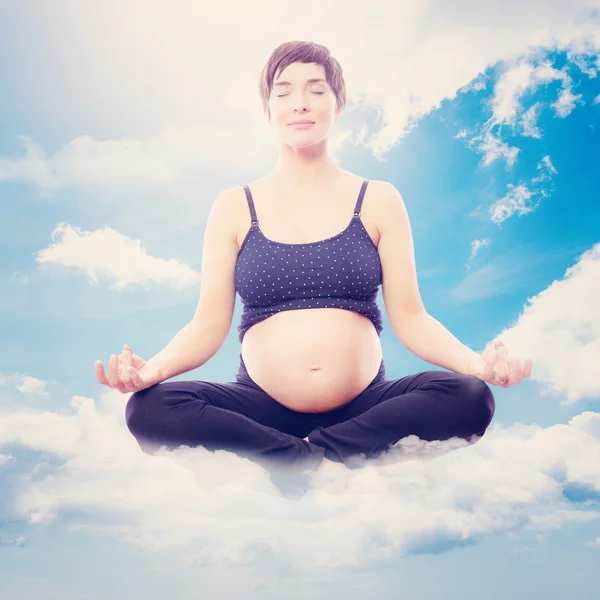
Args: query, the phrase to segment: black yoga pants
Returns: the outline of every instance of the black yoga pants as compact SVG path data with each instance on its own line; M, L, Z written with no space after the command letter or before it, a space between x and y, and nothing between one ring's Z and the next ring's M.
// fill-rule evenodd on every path
M391 380L387 379L383 359L378 373L365 390L345 405L327 412L308 413L291 410L274 400L251 379L240 354L241 362L234 382L186 381L166 381L132 394L126 404L126 424L143 451L152 454L163 446L171 450L181 446L202 446L211 451L219 449L227 450L265 465L279 465L315 469L324 457L352 468L360 467L366 459L375 458L409 435L415 435L424 441L442 440L457 437L473 443L483 436L493 417L495 409L494 396L488 384L474 376L443 370L430 370Z

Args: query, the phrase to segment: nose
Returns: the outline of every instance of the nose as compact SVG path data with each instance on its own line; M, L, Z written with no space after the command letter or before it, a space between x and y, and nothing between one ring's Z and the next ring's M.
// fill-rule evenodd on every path
M294 106L294 113L304 114L309 110L307 98L303 95L298 95L291 105Z

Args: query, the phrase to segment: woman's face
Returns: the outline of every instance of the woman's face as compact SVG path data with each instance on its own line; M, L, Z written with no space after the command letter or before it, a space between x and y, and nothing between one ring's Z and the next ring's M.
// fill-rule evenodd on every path
M327 136L339 113L335 95L326 80L324 65L313 63L303 63L297 62L289 65L281 72L276 74L273 83L273 87L269 101L269 108L271 116L270 123L277 131L281 140L286 144L298 147L311 145L322 140ZM304 128L294 127L290 122L307 118L315 124Z

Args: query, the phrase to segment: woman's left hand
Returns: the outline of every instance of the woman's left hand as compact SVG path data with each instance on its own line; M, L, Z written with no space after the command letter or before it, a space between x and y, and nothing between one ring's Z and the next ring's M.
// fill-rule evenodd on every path
M494 344L487 349L470 363L468 367L468 374L473 375L486 382L492 384L506 388L519 384L523 378L531 375L533 362L531 357L526 359L523 367L521 367L520 360L516 358L509 359L506 346L501 340L497 340Z

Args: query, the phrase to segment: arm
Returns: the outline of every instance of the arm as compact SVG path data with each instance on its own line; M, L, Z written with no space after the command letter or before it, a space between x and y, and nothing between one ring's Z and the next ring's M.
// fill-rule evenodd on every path
M230 330L235 303L234 274L238 251L236 236L236 225L231 215L238 214L237 203L240 193L234 187L218 194L209 213L204 234L200 296L195 313L191 321L180 330L166 347L149 361L158 368L164 380L194 369L202 365L215 355L224 342Z
M193 319L176 334L166 347L148 361L160 372L162 381L197 368L205 363L217 353L224 341L225 337L222 332L205 322Z
M387 182L377 182L378 196L376 204L378 227L380 237L378 248L383 270L383 296L390 324L398 339L413 353L428 362L461 374L468 374L468 364L480 355L465 346L428 313L422 302L418 287L412 233L407 210L400 194L393 185Z
M468 365L481 356L464 345L438 321L428 313L424 312L418 315L409 317L403 325L395 330L398 338L410 351L425 361L461 374L469 374Z

